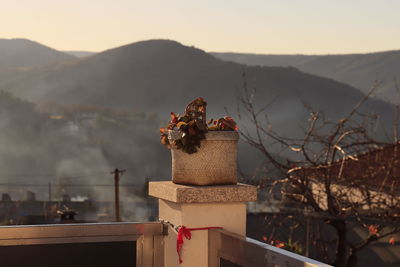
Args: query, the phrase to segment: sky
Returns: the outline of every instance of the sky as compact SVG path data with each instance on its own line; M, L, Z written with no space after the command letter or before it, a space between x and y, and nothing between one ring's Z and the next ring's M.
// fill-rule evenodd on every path
M0 0L0 38L27 38L59 50L78 50L97 52L138 41L152 39L170 39L208 51L227 52L241 52L267 54L333 54L362 53L400 49L400 0L240 0L150 0L144 1L124 0Z

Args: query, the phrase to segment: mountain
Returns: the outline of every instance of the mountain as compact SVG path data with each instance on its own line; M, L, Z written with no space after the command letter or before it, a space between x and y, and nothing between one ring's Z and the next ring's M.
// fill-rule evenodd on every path
M235 110L244 80L242 74L246 72L246 79L250 88L257 88L257 101L259 105L272 102L269 109L271 122L283 131L297 129L300 123L307 121L308 112L304 107L305 102L318 111L324 111L329 118L338 119L351 109L363 96L361 91L342 83L302 72L292 67L271 67L249 66L220 60L202 50L185 46L173 41L165 40L151 40L139 42L108 50L98 54L52 67L29 71L17 77L9 77L0 80L0 87L10 91L20 97L36 102L44 102L51 101L65 103L127 108L132 110L156 113L168 120L169 111L180 112L190 100L202 95L209 103L209 111L211 116L224 114L224 107L228 107L231 111ZM365 106L365 111L382 113L384 118L389 117L393 107L381 101L371 99Z
M333 55L273 55L251 54L229 53L211 53L218 58L227 61L231 61L243 64L265 66L280 66L284 67L291 66L295 67L302 71L346 83L365 92L367 92L374 84L376 80L383 81L376 96L393 103L399 102L399 96L395 88L395 80L400 81L400 50L396 51L392 51L363 54Z
M267 113L274 130L286 136L295 137L300 135L304 126L308 123L309 111L303 106L307 104L317 111L324 112L326 120L343 118L364 95L361 91L342 83L302 72L292 67L269 67L249 66L220 60L201 50L167 40L149 40L115 48L88 57L68 60L55 65L43 66L3 76L0 80L0 87L19 97L40 104L45 113L36 112L32 103L23 101L6 93L0 96L8 106L16 108L0 110L0 123L4 131L0 131L0 143L4 144L0 153L0 166L5 174L14 174L18 169L22 174L37 173L55 173L57 178L82 173L93 178L84 178L82 182L105 183L110 179L109 171L116 167L128 169L124 182L142 184L147 176L156 179L170 179L170 153L159 142L158 128L169 121L169 111L182 112L188 102L200 96L204 97L208 103L206 116L217 118L225 115L225 106L238 122L241 129L251 126L245 115L241 121L236 113L238 98L246 81L249 89L256 88L255 102L258 107L270 103ZM263 156L252 148L239 144L239 167L247 173L251 173L262 164ZM381 123L391 124L394 106L383 101L371 98L361 109L362 113L379 113ZM100 176L92 175L100 170L105 172ZM36 181L45 181L47 177L39 177ZM57 111L53 107L62 106Z
M64 53L74 56L78 58L80 58L90 56L96 54L95 52L85 51L64 51Z
M0 39L0 69L27 69L35 67L41 67L61 63L66 61L75 59L75 57L35 42L25 39Z

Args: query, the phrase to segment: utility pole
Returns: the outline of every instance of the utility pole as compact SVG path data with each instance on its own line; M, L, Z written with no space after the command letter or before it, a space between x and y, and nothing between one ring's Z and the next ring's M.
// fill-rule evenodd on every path
M115 221L119 222L121 221L120 212L119 193L119 186L120 174L122 177L122 174L126 171L125 169L121 170L120 170L117 168L110 174L114 174L115 192Z

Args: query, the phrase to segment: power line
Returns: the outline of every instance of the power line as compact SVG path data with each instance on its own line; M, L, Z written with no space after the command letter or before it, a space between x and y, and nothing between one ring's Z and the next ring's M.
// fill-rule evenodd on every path
M68 179L82 178L95 176L100 175L106 175L110 173L107 171L101 171L103 172L98 172L87 174L88 173L71 174L67 175L53 174L0 174L0 179L13 178L30 178L37 177L41 178L50 177L54 177Z
M65 184L55 183L51 183L52 186L72 186L70 187L78 186L76 187L83 186L90 186L109 187L113 187L116 185L112 184L70 184L72 183ZM24 186L43 187L47 187L49 184L27 183L0 183L0 186ZM120 186L131 187L137 187L142 185L140 184L120 184Z

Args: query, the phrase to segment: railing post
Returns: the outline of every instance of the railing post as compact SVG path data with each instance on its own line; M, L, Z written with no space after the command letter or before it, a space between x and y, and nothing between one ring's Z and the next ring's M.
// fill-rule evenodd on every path
M257 196L256 187L242 184L232 185L204 186L192 186L180 185L169 182L149 182L149 195L153 196L159 199L159 219L168 221L177 226L183 225L189 228L214 227L222 227L226 230L237 234L244 237L246 236L246 202L256 201ZM176 242L177 234L171 227L168 234L165 238L165 251L164 255L165 263L165 267L172 267L176 266L187 267L208 267L208 230L193 231L191 240L185 240L182 252L182 258L183 262L179 265L176 249Z

